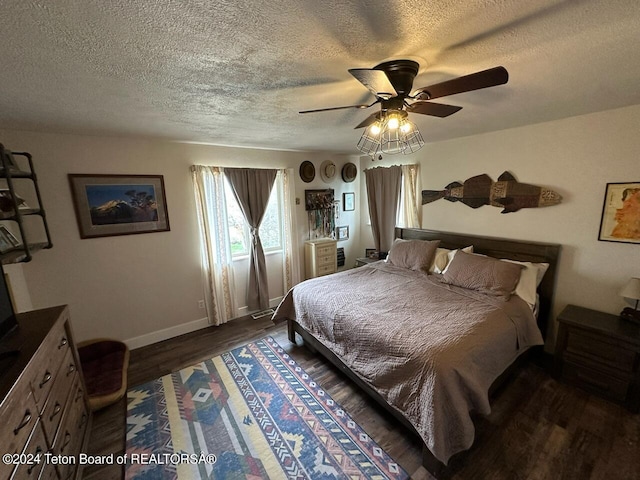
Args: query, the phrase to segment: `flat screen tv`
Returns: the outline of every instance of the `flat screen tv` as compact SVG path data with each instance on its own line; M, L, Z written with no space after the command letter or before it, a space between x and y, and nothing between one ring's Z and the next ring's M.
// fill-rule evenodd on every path
M4 271L0 263L0 339L18 325L17 323L10 295L9 290Z

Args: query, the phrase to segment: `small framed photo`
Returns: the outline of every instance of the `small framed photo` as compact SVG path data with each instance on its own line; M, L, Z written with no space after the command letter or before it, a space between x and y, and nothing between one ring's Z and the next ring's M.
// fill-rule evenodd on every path
M86 238L170 231L163 177L162 175L113 175L91 174L69 174L72 196L81 238Z
M377 261L379 254L378 256L378 251L375 249L371 249L367 248L369 249L365 249L365 254L366 258L372 259L376 259Z
M637 226L640 225L640 211L637 206L640 205L640 182L631 182L627 183L607 183L598 238L601 241L619 242L640 244L640 231Z
M339 226L337 227L336 228L336 240L338 241L347 240L349 237L349 226Z
M0 225L0 253L4 253L12 249L21 245L21 243L4 225Z
M346 192L348 193L343 193L343 210L346 211L351 211L355 210L355 193L353 192Z

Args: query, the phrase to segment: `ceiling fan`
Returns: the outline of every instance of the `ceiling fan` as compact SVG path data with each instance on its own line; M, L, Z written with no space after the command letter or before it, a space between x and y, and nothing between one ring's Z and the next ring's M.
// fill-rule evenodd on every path
M365 109L380 103L380 111L372 114L354 128L369 127L376 129L374 136L379 135L384 123L390 120L393 128L406 127L405 133L409 133L413 125L407 120L408 112L444 118L458 112L462 107L433 102L431 100L438 98L504 84L508 82L508 72L504 67L500 66L449 80L412 91L413 82L420 66L416 61L402 59L383 62L370 69L365 68L349 69L349 73L364 85L377 99L371 103L300 111L301 114L352 108ZM374 154L381 149L382 140L378 139L377 146L367 147L366 153ZM393 149L405 152L402 143L396 138ZM419 148L424 144L420 136ZM393 150L386 153L397 153ZM358 148L362 151L366 151L360 148L360 142Z

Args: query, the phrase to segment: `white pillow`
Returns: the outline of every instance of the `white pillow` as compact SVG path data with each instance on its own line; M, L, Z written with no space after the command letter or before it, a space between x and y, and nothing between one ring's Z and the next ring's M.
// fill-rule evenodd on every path
M435 273L442 274L455 255L458 250L456 249L454 250L442 248L437 248L435 253L434 258L429 269L429 273ZM473 253L473 246L471 245L462 249L463 252L468 253Z
M533 309L536 303L537 288L540 284L544 275L549 267L549 263L542 263L522 262L506 259L500 259L503 261L518 264L523 266L520 274L520 278L516 286L514 293L521 298Z

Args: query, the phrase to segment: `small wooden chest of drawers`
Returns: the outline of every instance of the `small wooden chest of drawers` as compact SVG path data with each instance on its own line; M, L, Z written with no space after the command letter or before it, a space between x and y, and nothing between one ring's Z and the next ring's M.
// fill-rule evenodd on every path
M305 267L306 279L318 277L330 274L337 272L337 241L332 239L318 239L305 242Z
M19 352L2 359L0 367L0 453L18 455L32 463L0 463L0 479L69 479L78 478L80 474L77 458L88 438L87 434L90 418L83 380L80 371L77 352L71 336L68 307L60 306L17 315L18 327L0 342L0 350ZM69 464L56 464L46 461L46 456L72 458L76 461Z
M558 317L559 327L555 355L555 371L557 376L567 382L608 399L623 404L632 412L638 412L640 408L640 326L624 321L617 316L580 307L568 305Z

